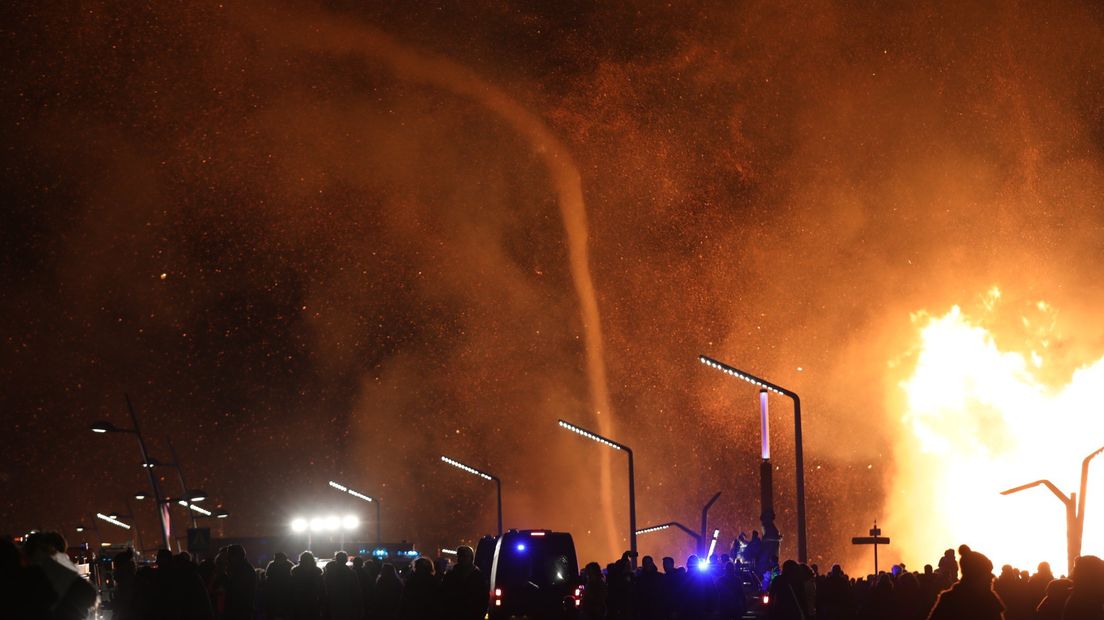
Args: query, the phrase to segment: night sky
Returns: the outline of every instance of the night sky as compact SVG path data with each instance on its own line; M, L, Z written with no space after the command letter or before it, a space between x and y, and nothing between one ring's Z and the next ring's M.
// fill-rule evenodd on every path
M1015 304L1045 296L1075 336L1058 346L1057 375L1104 351L1099 260L1104 237L1104 11L1098 3L948 3L511 2L202 3L34 3L6 8L2 29L0 212L0 416L0 530L17 534L32 528L71 529L146 487L134 438L88 432L96 419L129 426L123 393L134 400L155 458L169 460L165 437L172 438L189 481L231 512L225 534L282 534L293 516L331 509L373 511L346 501L325 484L333 478L384 500L384 538L450 546L494 529L493 486L438 462L443 453L503 478L506 526L572 530L585 560L611 558L598 495L602 448L555 427L558 417L610 433L636 450L638 525L677 519L692 526L709 495L724 492L711 514L724 539L757 526L758 404L756 389L698 365L697 354L711 355L799 391L805 408L810 548L814 561L842 560L882 508L899 422L887 406L915 337L909 313L974 304L994 284ZM612 410L596 414L586 331L561 207L563 171L577 171L589 226L588 247ZM793 532L792 432L787 401L773 399L777 500L784 535ZM667 533L641 537L641 553L689 554L685 539ZM626 529L624 460L613 454L613 523ZM135 504L145 537L155 539L153 509Z

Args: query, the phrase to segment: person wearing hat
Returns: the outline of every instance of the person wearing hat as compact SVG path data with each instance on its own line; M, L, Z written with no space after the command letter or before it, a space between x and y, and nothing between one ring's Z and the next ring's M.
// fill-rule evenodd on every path
M962 574L962 578L950 588L940 594L927 620L1003 620L1005 607L998 595L993 590L993 564L984 554L965 548L959 562Z

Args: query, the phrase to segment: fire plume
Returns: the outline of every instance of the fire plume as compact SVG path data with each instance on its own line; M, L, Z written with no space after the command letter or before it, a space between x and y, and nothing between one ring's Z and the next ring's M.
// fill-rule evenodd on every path
M1051 340L1046 332L1054 324L1031 317L1054 315L1054 308L1041 301L1033 305L1033 315L1020 317L1021 326L1044 325L1027 344L1026 350L1015 350L987 326L1000 303L1000 290L992 289L977 316L970 316L957 305L941 316L913 315L919 338L911 373L898 384L900 440L896 453L897 467L891 479L886 532L893 531L898 548L907 562L935 562L945 549L964 543L989 555L997 566L1008 563L1018 568L1034 570L1038 562L1049 561L1056 573L1066 571L1065 507L1043 486L1004 496L1001 491L1042 479L1050 480L1064 493L1079 492L1082 459L1104 444L1104 417L1099 409L1104 398L1104 357L1080 366L1062 380L1046 371ZM1104 492L1099 470L1094 484L1090 470L1082 553L1099 553L1104 538L1099 515L1093 516L1093 497Z

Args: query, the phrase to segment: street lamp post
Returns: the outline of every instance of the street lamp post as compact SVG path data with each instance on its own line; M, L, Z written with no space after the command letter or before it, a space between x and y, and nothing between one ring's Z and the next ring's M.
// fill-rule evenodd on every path
M1083 534L1089 464L1093 458L1104 452L1104 446L1084 457L1082 462L1080 486L1080 495L1072 491L1068 496L1049 480L1039 480L1003 491L1001 495L1008 495L1041 485L1046 487L1064 504L1066 516L1067 540L1067 574L1072 574L1075 561L1081 554Z
M206 500L206 494L198 491L189 490L185 482L179 458L170 438L166 437L166 442L168 446L172 460L172 463L166 465L176 470L183 497L190 502ZM199 512L201 515L203 511L195 511L193 507L193 514L191 515L192 527L194 528L198 527L196 518L194 513ZM211 516L208 512L205 516ZM187 506L192 507L190 503Z
M377 532L376 541L377 545L382 544L381 525L381 500L377 497L372 497L351 488L347 486L334 481L329 481L329 486L333 488L367 502L374 503L376 511L376 528Z
M798 561L806 564L808 560L806 530L805 503L803 463L803 448L800 398L797 393L701 354L698 359L701 363L764 389L790 398L793 403L794 413L796 506Z
M121 432L133 434L137 437L141 452L143 465L147 472L148 478L155 500L155 506L161 526L162 539L166 549L171 549L171 526L167 518L167 511L163 508L159 489L153 471L147 448L141 432L137 416L128 395L124 394L127 408L133 423L133 429L123 429L116 427L111 422L98 422L92 425L91 429L97 433Z
M713 504L717 501L722 492L718 491L702 508L700 522L700 533L699 542L697 550L699 554L705 551L704 547L706 538L706 534L708 530L708 513Z
M445 456L441 456L441 461L453 466L466 472L477 476L489 481L493 481L496 485L497 505L497 534L501 538L503 528L502 509L502 503L501 480L497 477Z
M634 570L637 568L636 511L634 474L634 458L633 451L627 446L560 419L558 421L559 426L605 446L625 452L628 458L629 517L630 551L631 565Z

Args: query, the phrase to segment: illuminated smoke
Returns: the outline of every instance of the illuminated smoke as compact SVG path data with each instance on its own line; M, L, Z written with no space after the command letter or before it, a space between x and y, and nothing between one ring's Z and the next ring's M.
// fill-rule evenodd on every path
M613 435L613 418L607 383L600 315L589 266L587 217L579 172L569 151L540 118L530 112L501 89L489 83L472 70L446 58L417 52L402 45L384 33L370 26L316 16L292 16L285 13L279 22L265 22L266 30L279 30L283 42L308 51L324 53L351 53L385 61L401 79L428 84L474 100L504 120L528 140L532 148L545 162L555 191L567 240L571 273L578 299L583 329L590 399L599 434ZM600 463L600 503L606 529L610 554L617 554L622 545L614 519L612 494L611 455L603 450ZM253 20L253 15L243 16L244 21Z

